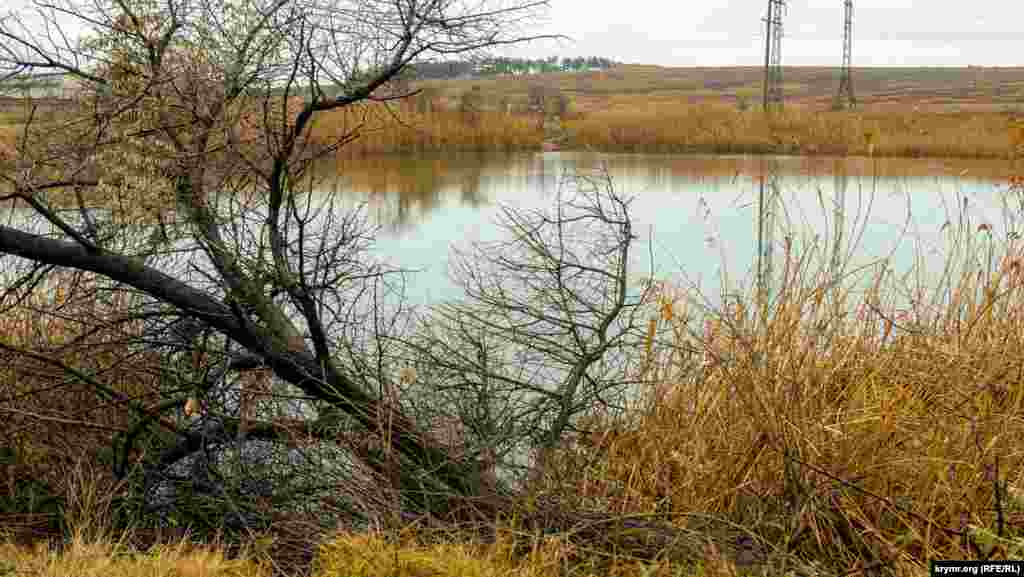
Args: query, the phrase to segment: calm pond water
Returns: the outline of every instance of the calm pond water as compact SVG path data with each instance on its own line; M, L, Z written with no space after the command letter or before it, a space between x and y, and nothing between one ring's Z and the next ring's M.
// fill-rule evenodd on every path
M885 261L897 276L914 268L927 288L942 271L951 248L999 246L1022 232L1022 198L1009 190L1008 178L1015 170L1009 161L665 155L552 152L503 155L392 156L324 163L319 168L315 193L338 192L343 206L368 205L370 221L383 227L373 252L397 267L419 271L410 275L405 294L411 303L425 305L462 296L447 275L451 249L479 241L506 240L506 233L495 224L502 205L526 211L551 209L559 191L572 192L571 176L605 166L616 190L631 200L630 211L638 240L633 248L630 269L639 287L653 257L655 277L700 293L712 306L720 302L722 291L737 292L754 285L757 259L759 193L777 191L774 225L768 220L775 273L779 275L787 236L798 254L814 247L812 269L829 266L837 237L849 270ZM5 209L0 216L13 223L26 211ZM75 221L74 210L62 215Z
M323 168L330 176L323 181L321 190L345 191L350 199L369 202L371 218L385 228L375 250L395 265L419 270L410 281L407 294L412 302L426 304L461 296L446 275L451 247L505 238L495 222L501 204L525 210L551 208L559 188L568 190L564 176L605 164L617 191L633 198L631 211L638 240L631 268L638 278L648 272L649 249L654 254L655 276L688 287L699 287L712 304L718 302L724 285L731 291L754 282L757 258L758 199L761 188L779 191L773 242L776 274L780 270L785 236L790 235L797 252L814 244L823 263L830 260L832 240L838 237L852 267L886 260L897 275L915 267L927 282L941 271L951 242L957 238L978 244L1005 241L1019 227L1007 178L1014 169L1007 161L986 161L843 158L674 156L558 152L476 157L394 157L348 161ZM991 226L991 235L976 230L982 223Z

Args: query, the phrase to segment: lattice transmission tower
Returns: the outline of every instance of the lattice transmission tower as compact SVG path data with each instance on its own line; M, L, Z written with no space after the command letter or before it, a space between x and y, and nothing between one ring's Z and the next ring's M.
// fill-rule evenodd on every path
M781 42L783 35L783 11L785 7L785 0L768 0L768 12L766 18L765 75L763 102L765 111L769 111L770 106L775 105L781 108L783 101L781 52Z
M834 104L834 108L841 109L856 106L853 88L851 67L852 57L852 22L853 0L843 0L844 6L844 27L842 62L839 85Z

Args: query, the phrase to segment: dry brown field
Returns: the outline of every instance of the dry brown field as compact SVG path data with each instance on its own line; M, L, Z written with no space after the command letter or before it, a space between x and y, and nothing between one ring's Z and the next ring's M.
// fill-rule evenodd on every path
M531 87L544 86L549 94L564 94L570 102L570 113L561 118L563 147L628 152L678 152L986 158L1008 158L1020 153L1024 132L1020 120L1024 114L1024 68L865 68L852 71L857 106L850 110L831 110L839 72L829 67L792 67L783 69L785 104L782 111L766 117L761 108L763 69L756 67L706 68L669 68L654 66L627 65L600 72L433 82L423 84L453 99L477 86L485 102L524 102Z
M546 141L555 141L564 149L591 149L600 151L759 154L840 155L961 158L1012 158L1024 151L1024 68L858 68L853 71L857 107L851 110L832 111L833 98L838 82L838 70L828 67L790 67L783 69L785 102L783 111L766 116L760 108L763 74L761 67L679 68L625 64L605 71L421 82L412 86L424 92L405 101L375 104L320 114L312 128L312 139L325 144L357 127L361 137L337 152L344 157L429 151L446 152L536 150ZM8 104L0 113L0 149L10 152L15 142L19 113ZM548 98L547 122L540 111L528 109L529 92L541 89ZM561 96L568 106L554 119L551 102Z
M641 96L657 101L669 100L697 104L737 104L742 97L748 99L752 107L760 102L764 74L762 67L702 67L674 68L640 65L624 65L608 71L577 74L556 74L533 77L459 81L450 85L469 82L507 94L525 94L529 83L538 82L557 87L571 96L583 113L637 103L634 98ZM898 111L936 112L1024 111L1024 68L856 68L852 71L855 94L864 113ZM784 67L783 72L786 105L821 110L829 109L838 84L838 69L831 67Z

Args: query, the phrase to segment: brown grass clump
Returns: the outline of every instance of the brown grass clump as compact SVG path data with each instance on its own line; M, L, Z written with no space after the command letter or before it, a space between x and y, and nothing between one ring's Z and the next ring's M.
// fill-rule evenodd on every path
M0 418L0 451L7 453L0 471L0 523L24 536L59 531L61 496L69 490L68 470L85 454L104 462L111 487L109 454L112 436L129 428L133 414L130 405L142 406L159 396L159 358L133 351L126 344L139 337L139 323L113 323L114 313L125 306L124 294L112 294L108 303L97 302L97 282L91 274L58 272L46 276L33 290L20 294L11 290L0 304Z
M12 574L21 577L48 577L68 575L79 577L137 577L141 576L162 577L263 577L271 574L265 564L248 558L228 559L218 548L198 546L186 540L154 547L147 551L135 551L109 539L87 540L76 538L56 554L48 550L44 543L34 548L16 547L10 544L0 544L0 575Z
M340 533L322 544L312 574L316 577L362 577L431 575L438 577L558 577L571 570L568 561L574 554L573 548L558 538L540 538L521 552L516 549L519 537L510 532L500 532L497 540L489 544L477 542L431 542L408 530L397 538L388 538L380 533ZM32 549L0 543L0 573L14 570L18 576L43 577L62 575L117 577L262 577L271 575L272 565L257 549L243 552L231 559L216 545L198 546L186 539L154 546L144 551L133 549L116 540L92 540L76 537L58 553L50 552L44 543ZM665 564L637 562L623 559L611 570L600 574L618 577L645 575L652 577L672 577L682 574ZM729 573L707 572L703 575Z
M13 127L0 126L0 162L7 162L12 161L16 158L17 154L15 146L17 130Z

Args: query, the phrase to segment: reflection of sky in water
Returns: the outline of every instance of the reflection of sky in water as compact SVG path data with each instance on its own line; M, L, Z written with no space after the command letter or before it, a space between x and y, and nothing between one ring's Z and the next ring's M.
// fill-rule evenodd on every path
M602 155L579 153L537 153L494 157L386 157L324 167L320 189L345 191L343 206L368 199L370 219L384 226L375 253L399 267L423 271L410 277L406 291L412 303L424 304L462 296L446 277L450 247L503 239L501 230L493 224L499 213L498 203L524 210L551 208L560 185L568 189L567 178L575 169L586 171L605 160L617 191L632 197L631 212L638 241L632 251L631 271L637 278L647 272L651 237L656 276L684 286L696 285L715 304L724 282L731 292L753 284L757 233L755 218L760 181L772 160L763 158L655 155ZM774 261L777 274L781 269L784 230L791 233L798 253L817 241L812 269L826 266L834 230L836 191L845 190L844 246L856 241L851 266L866 265L888 257L897 275L913 266L924 267L926 283L942 270L950 233L956 232L960 209L967 198L969 222L959 233L979 243L987 238L976 226L989 223L994 240L1006 240L1012 220L1002 211L1008 162L782 158L775 160L781 198L776 225ZM75 222L75 214L71 211L61 214Z
M547 153L475 160L472 178L465 178L463 166L451 165L441 179L429 178L430 191L402 188L429 200L410 211L410 202L393 194L376 194L371 197L371 214L386 230L377 247L380 254L401 267L424 269L409 282L408 293L413 302L424 303L461 296L446 277L449 246L475 241L498 240L501 232L492 224L498 213L497 202L521 209L543 209L551 206L563 175L575 168L588 169L600 158L606 159L616 189L632 197L631 213L639 240L633 251L632 271L638 275L648 271L648 239L653 235L656 276L686 284L695 283L716 303L724 275L731 289L752 284L756 255L756 213L762 163L768 160L717 159L711 174L701 174L701 159L669 156L619 155L602 156L564 153ZM1007 231L1000 204L1005 184L991 176L969 178L971 168L951 170L948 162L900 160L865 166L863 160L842 164L821 161L814 171L801 170L802 159L778 159L780 203L774 244L776 271L781 268L784 230L791 232L796 250L808 247L818 235L817 264L827 262L826 244L833 236L836 191L845 189L844 245L858 239L851 263L855 267L888 257L897 274L913 266L918 253L929 276L942 270L944 237L956 227L942 229L947 219L955 225L965 196L972 228L984 222L992 226L993 238L1006 239ZM851 171L845 178L826 172L838 168ZM929 171L946 173L927 177ZM873 169L884 175L871 177Z

